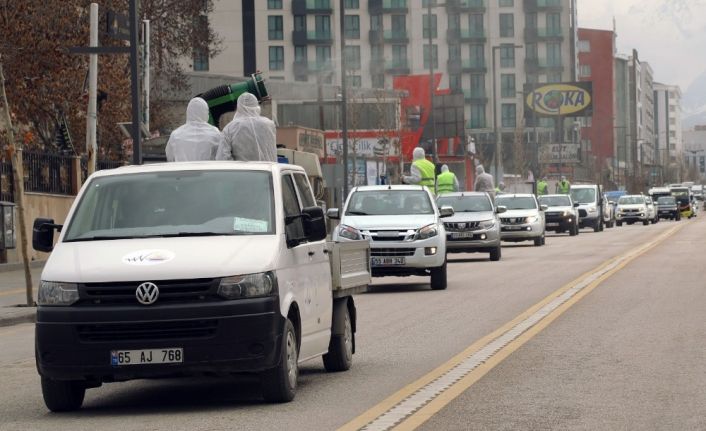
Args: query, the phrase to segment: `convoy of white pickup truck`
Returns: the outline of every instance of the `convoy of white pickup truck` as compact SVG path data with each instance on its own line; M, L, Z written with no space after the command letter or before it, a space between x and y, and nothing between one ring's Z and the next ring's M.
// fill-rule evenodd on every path
M328 220L338 221L328 242L326 216L316 200L305 168L286 163L209 161L132 166L96 172L84 184L62 226L49 219L34 220L33 248L51 253L41 276L38 297L35 352L44 400L51 412L80 409L86 390L106 383L146 378L253 373L261 376L263 398L273 402L288 402L296 396L299 363L321 357L327 371L344 371L351 368L358 316L353 295L366 291L372 276L429 276L432 290L447 288L447 252L488 252L491 261L501 260L500 241L533 241L537 247L545 244L545 228L577 235L579 226L602 230L604 223L612 227L612 207L598 186L579 186L560 199L539 199L531 194L503 194L494 201L483 193L454 193L437 198L423 186L397 185L354 187L341 209L328 209ZM628 220L626 213L620 213L618 223Z

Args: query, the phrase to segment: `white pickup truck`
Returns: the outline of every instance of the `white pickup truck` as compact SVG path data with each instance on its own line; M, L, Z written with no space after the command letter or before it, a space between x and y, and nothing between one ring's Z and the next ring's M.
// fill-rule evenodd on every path
M317 205L304 169L293 165L261 162L194 162L125 167L93 174L77 196L63 227L48 219L35 219L32 245L38 250L52 252L42 273L38 296L36 335L36 361L46 405L53 412L79 409L87 389L107 382L190 375L228 375L238 373L257 373L261 376L263 397L270 402L287 402L295 397L299 363L321 356L327 371L348 370L355 350L356 310L352 295L366 289L370 281L370 249L367 241L327 243L324 211ZM55 246L54 231L61 231Z

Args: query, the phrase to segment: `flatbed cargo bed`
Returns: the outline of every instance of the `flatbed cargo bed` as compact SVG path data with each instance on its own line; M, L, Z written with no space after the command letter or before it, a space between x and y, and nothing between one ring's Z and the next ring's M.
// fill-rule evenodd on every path
M356 241L336 242L330 241L326 243L326 248L329 255L329 260L331 268L332 286L333 297L336 298L366 292L371 281L370 258L370 246L368 241L364 240Z

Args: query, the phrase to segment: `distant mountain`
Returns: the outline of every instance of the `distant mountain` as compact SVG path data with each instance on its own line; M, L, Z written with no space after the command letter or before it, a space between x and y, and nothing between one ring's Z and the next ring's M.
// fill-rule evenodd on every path
M683 111L682 120L683 129L690 129L697 125L706 125L706 70L697 78L696 78L684 93L682 100L682 107Z

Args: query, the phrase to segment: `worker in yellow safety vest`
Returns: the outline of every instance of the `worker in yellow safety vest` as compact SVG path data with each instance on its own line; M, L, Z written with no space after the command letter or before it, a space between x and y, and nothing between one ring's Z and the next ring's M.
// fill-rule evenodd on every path
M542 177L537 183L537 194L538 196L547 195L548 193L548 184L546 178Z
M424 149L421 147L416 147L413 151L413 162L410 168L410 176L403 176L402 179L405 184L413 184L425 186L429 188L433 193L435 186L435 168L434 164L426 159Z
M437 177L437 194L439 195L447 193L455 192L459 190L459 183L457 178L455 174L449 170L448 166L444 164L441 169L441 173Z
M556 190L558 194L569 194L570 190L570 182L565 178L567 177L563 176L562 175L561 180L558 184L557 182Z

